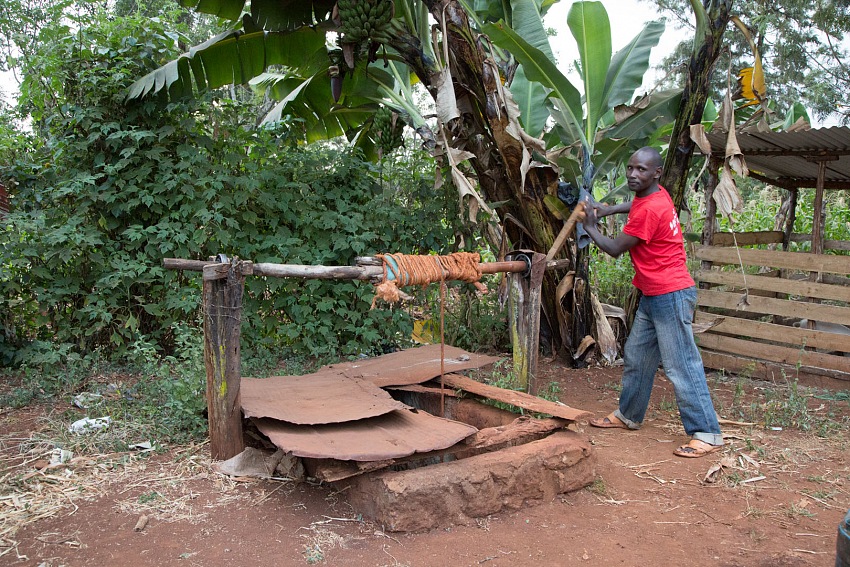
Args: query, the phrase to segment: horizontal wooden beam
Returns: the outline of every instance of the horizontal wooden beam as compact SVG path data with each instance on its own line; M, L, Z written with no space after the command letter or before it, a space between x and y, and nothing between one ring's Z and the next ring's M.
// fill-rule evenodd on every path
M739 287L738 294L745 286L750 290L761 290L791 295L827 300L850 302L850 287L813 282L806 280L796 280L758 275L747 275L746 279L740 272L728 272L716 270L699 270L696 275L697 282Z
M762 231L758 232L743 232L737 233L719 232L715 232L712 237L711 246L733 246L737 243L738 246L745 246L765 244L777 244L783 242L784 233L781 231Z
M701 356L705 367L752 378L765 380L779 384L783 384L790 380L797 379L809 386L822 388L845 389L850 385L850 374L829 370L814 368L807 368L766 361L724 353L717 352L701 348Z
M697 343L700 348L705 348L716 351L746 356L751 358L786 364L794 367L798 366L810 368L817 368L827 371L841 372L845 374L850 374L850 357L846 357L810 351L802 349L769 344L706 332L696 336Z
M721 319L723 320L711 328L711 332L721 334L755 338L785 344L799 349L806 347L832 351L850 352L850 336L842 334L751 320L727 316L721 316L697 311L695 318L696 323L709 323Z
M711 245L714 246L747 246L769 244L778 244L783 242L784 234L782 231L759 231L755 232L742 232L738 233L724 232L715 232L712 237ZM824 249L833 250L850 251L850 242L838 240L824 240ZM790 240L793 242L810 242L812 239L811 234L792 233Z
M799 270L813 272L827 272L841 274L850 274L850 256L842 256L807 253L749 249L742 249L708 246L698 246L695 253L696 257L701 260L724 264L738 264L740 255L740 261L746 265L750 265Z
M246 268L246 275L286 278L355 280L375 280L383 278L383 268L379 265L338 266L321 266L294 264L256 263L244 261ZM508 273L519 273L524 272L529 268L525 261L502 261L482 263L478 264L483 274ZM205 266L214 266L218 264L214 261L192 260L172 258L163 258L163 268L176 270L204 272ZM553 260L546 263L545 269L561 269L569 267L569 260ZM213 268L207 268L207 273L214 274L219 269Z
M748 305L739 307L743 294L742 292L727 292L698 289L698 306L720 308L740 312L758 313L833 323L843 325L850 320L850 308L840 306L794 301L756 296L751 294L747 297Z

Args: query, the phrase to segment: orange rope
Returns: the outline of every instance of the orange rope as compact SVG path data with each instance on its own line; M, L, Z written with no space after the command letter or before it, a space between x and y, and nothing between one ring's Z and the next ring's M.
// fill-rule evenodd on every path
M390 254L376 256L382 260L383 268L383 278L381 283L377 285L375 299L379 298L392 303L399 301L399 288L408 285L426 285L431 283L449 280L456 280L472 283L481 291L487 290L479 281L482 274L480 267L480 257L478 253L459 252L446 256ZM391 273L394 279L388 278Z

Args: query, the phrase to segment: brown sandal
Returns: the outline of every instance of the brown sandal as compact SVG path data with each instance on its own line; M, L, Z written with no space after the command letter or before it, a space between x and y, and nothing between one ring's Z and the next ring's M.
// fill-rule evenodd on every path
M687 458L698 458L721 450L723 446L721 445L713 445L701 441L697 439L693 439L687 444L679 447L674 451L674 455Z
M628 426L612 414L601 419L599 418L592 419L588 422L591 426L599 428L612 428L629 429Z

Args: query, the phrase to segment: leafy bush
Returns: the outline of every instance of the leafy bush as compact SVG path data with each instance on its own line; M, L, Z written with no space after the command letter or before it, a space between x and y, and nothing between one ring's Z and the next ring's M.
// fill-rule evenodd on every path
M421 183L427 162L419 156L404 156L408 169L399 168L391 175L378 171L349 150L325 146L298 147L288 141L285 129L245 130L251 105L208 98L161 105L152 100L124 103L128 83L174 53L174 42L162 22L143 18L103 19L72 34L59 32L32 67L51 76L52 94L63 98L61 106L48 104L47 88L25 80L24 101L37 109L35 126L47 143L0 172L13 192L15 209L0 225L0 282L6 294L0 299L0 311L12 313L14 332L0 336L0 364L20 363L32 356L36 345L63 345L56 362L66 362L68 352L86 354L105 347L111 356L133 357L135 345L149 345L159 353L174 351L176 324L193 318L200 301L200 275L163 270L162 258L205 259L220 252L252 261L334 265L350 265L355 256L385 251L414 253L423 249L442 252L437 243L450 241L451 227L443 223L445 199L426 191L433 183ZM366 283L248 278L244 302L243 337L257 351L281 348L313 356L358 353L410 335L410 319L403 310L370 310L372 288Z

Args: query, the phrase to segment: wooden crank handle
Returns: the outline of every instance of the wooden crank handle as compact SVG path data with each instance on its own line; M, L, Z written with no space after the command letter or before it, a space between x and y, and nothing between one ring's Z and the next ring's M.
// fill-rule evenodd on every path
M569 235L574 229L577 222L584 219L586 203L585 201L579 201L557 236L551 248L546 256L546 262L551 261L565 243Z

